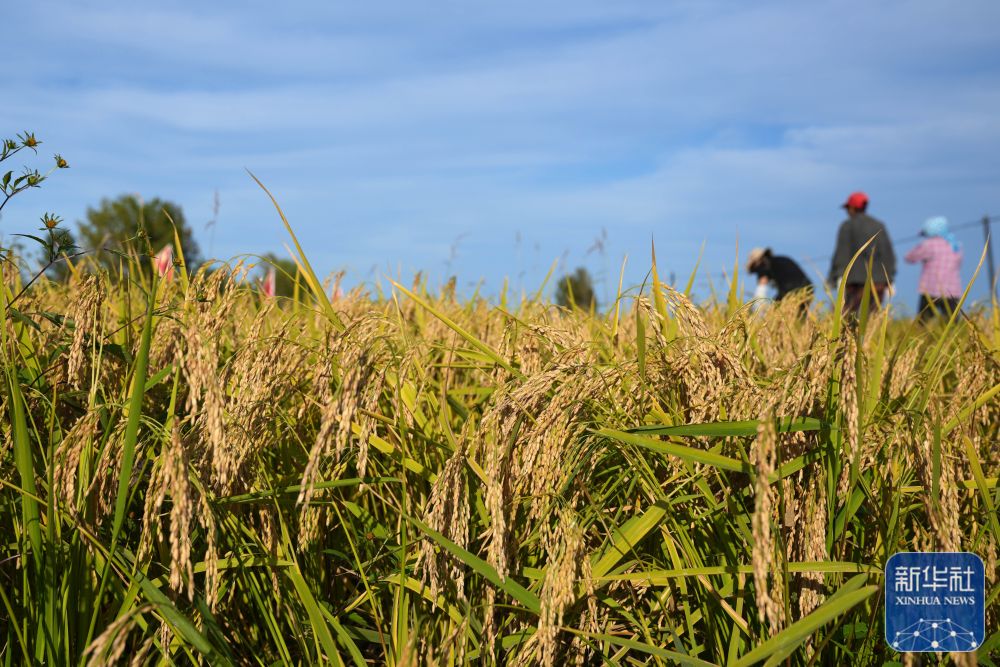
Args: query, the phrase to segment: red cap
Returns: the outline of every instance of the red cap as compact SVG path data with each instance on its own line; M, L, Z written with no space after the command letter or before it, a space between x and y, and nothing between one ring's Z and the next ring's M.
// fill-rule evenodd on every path
M860 210L866 207L869 201L868 197L864 192L855 192L850 195L847 200L842 206L842 208L852 208Z

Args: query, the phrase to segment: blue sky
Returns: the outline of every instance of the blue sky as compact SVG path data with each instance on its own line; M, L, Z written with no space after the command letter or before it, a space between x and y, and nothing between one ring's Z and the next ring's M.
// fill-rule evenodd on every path
M5 7L7 57L0 90L0 135L30 128L73 166L7 206L0 227L3 234L31 229L45 210L75 221L102 198L127 193L170 199L182 206L204 252L223 259L242 253L284 252L285 233L271 205L243 169L255 172L278 198L319 271L347 270L347 284L424 270L434 283L455 272L465 290L481 279L492 294L506 277L530 292L557 258L566 272L583 264L602 279L598 295L614 289L623 255L629 255L626 283L639 283L649 267L650 239L655 239L661 273L685 281L704 241L703 277L732 267L736 250L764 244L800 260L811 273L826 272L843 200L850 191L864 188L894 237L911 236L925 217L944 214L957 224L1000 212L1000 6L995 0L881 2L593 2L286 2L37 2ZM965 278L970 277L983 243L980 230L961 233L966 249ZM915 303L917 268L902 266L898 282L902 305ZM214 233L206 230L216 190L221 204ZM591 249L605 232L604 253Z

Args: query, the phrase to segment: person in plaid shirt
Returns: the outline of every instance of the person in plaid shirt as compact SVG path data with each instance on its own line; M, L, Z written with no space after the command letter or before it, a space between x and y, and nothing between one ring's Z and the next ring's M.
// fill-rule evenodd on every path
M959 271L962 259L961 247L950 230L947 218L939 216L927 219L922 226L921 235L927 238L905 255L905 260L909 263L922 263L922 269L918 287L920 298L918 309L920 320L925 321L932 320L937 313L949 317L958 307L962 289Z

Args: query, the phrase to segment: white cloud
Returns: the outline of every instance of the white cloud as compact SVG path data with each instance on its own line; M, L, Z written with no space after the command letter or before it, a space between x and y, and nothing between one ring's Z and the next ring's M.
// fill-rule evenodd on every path
M154 13L134 6L62 8L57 15L44 3L17 7L26 16L46 14L40 39L55 46L38 52L32 76L13 76L0 115L3 127L36 127L74 162L56 201L78 211L101 196L135 190L164 193L185 203L192 221L209 218L212 189L222 190L223 205L216 245L224 251L265 250L281 243L282 232L262 195L249 187L242 167L250 167L275 188L303 235L316 245L326 266L367 266L405 257L414 268L440 268L456 235L471 231L456 265L494 279L513 272L505 249L518 229L541 255L557 256L570 246L570 261L595 260L582 254L601 227L608 227L612 250L646 258L650 233L664 239L661 260L685 271L703 238L710 239L705 265L730 266L737 231L742 245L777 244L800 256L826 253L844 193L858 187L872 190L873 205L900 236L930 210L960 219L999 207L997 152L1000 148L1000 71L993 29L1000 17L996 2L831 2L541 3L521 1L475 7L462 3L299 4L281 13L262 3L168 4Z

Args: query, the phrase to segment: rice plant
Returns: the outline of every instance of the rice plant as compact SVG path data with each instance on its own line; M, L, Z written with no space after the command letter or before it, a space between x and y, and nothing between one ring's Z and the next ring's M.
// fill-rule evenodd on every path
M457 299L452 286L435 292L422 281L330 299L293 235L301 289L292 299L272 298L245 279L250 266L242 263L190 274L179 256L172 279L125 255L115 276L86 261L73 265L68 284L40 280L22 294L19 274L8 272L2 292L3 435L0 453L0 656L2 664L414 665L441 664L865 665L916 661L891 650L882 639L882 567L897 550L969 550L987 563L987 638L977 655L941 656L933 660L993 664L1000 656L997 503L1000 324L996 308L970 308L946 324L925 327L875 311L852 320L816 307L802 317L794 299L755 314L734 283L726 299L701 304L659 280L620 293L604 314L560 309L539 296Z

